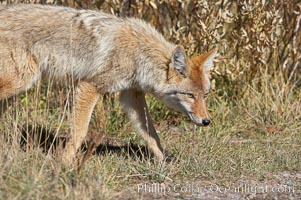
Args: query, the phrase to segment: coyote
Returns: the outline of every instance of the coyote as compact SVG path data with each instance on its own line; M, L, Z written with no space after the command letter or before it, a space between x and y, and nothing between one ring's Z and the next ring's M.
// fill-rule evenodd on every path
M183 47L169 42L151 25L139 19L133 18L120 18L106 13L87 10L79 10L70 8L54 6L30 5L19 4L0 9L0 103L4 104L7 100L25 91L34 85L39 79L51 77L56 80L62 80L69 76L75 86L75 92L70 139L67 143L63 155L64 161L71 162L75 157L77 152L85 138L93 109L101 94L107 93L120 92L120 103L136 130L146 141L148 147L158 161L163 161L165 157L157 134L152 122L145 99L145 94L150 93L170 107L185 114L197 125L207 126L211 122L207 110L205 100L210 88L209 72L216 54L216 49L191 59L186 56ZM0 116L6 109L0 108Z

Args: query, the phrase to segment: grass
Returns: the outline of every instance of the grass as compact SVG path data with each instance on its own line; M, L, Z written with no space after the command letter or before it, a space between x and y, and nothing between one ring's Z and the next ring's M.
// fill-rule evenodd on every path
M247 85L234 96L231 90L222 87L212 93L208 100L210 110L214 123L209 127L203 128L197 127L189 122L186 118L165 108L160 102L155 101L152 97L147 97L150 108L164 147L176 160L171 163L156 163L143 154L144 144L139 135L135 134L124 114L121 112L119 104L115 102L116 96L105 96L103 101L98 104L92 119L89 133L99 138L102 148L99 155L89 156L80 168L63 166L59 160L60 147L55 151L49 151L39 147L34 142L29 142L21 148L20 143L22 133L32 133L38 137L43 131L61 137L68 131L69 102L65 96L68 91L62 90L55 92L40 86L30 91L16 102L15 106L9 109L3 117L0 127L2 144L0 148L0 199L102 199L129 198L152 198L159 194L147 193L139 193L137 188L139 184L151 184L158 183L167 185L195 183L201 180L203 184L217 184L223 186L234 184L243 177L260 181L270 180L270 173L287 172L301 172L301 105L300 101L301 93L300 88L264 75L261 80L261 88L255 87L256 82ZM185 198L186 192L171 193L164 197ZM136 153L132 153L131 148L136 148Z

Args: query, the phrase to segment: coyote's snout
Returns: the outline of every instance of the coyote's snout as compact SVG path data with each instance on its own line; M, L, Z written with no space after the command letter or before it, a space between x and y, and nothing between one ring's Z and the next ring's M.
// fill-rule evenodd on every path
M41 78L53 78L59 80L72 80L76 87L71 127L71 139L67 142L66 149L63 156L65 161L72 161L86 136L91 115L100 95L109 92L120 92L120 102L133 125L146 141L149 148L158 160L164 160L163 150L149 114L145 98L145 93L151 93L170 107L187 115L195 124L206 126L211 122L206 106L206 97L210 89L209 72L216 54L216 49L191 59L187 58L183 48L168 41L150 25L138 19L130 18L119 18L105 13L86 10L78 10L69 8L37 5L18 5L1 9L0 15L0 116L6 108L1 106L8 99L25 91Z

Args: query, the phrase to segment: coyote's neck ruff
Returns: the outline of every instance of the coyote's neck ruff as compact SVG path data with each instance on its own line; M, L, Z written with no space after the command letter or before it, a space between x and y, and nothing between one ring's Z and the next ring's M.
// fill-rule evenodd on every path
M159 160L165 159L159 140L149 115L145 101L145 93L150 93L160 99L168 106L189 116L192 121L198 125L208 125L210 122L205 103L205 97L210 88L208 74L215 56L215 50L191 59L187 58L182 47L169 42L150 25L141 20L133 18L119 18L105 13L88 10L79 10L61 7L34 5L16 5L0 10L0 101L4 99L9 98L27 90L41 77L52 77L62 81L67 77L77 86L75 100L71 139L67 144L64 158L71 161L86 135L91 114L100 94L120 91L120 101L136 129L146 140L150 149Z

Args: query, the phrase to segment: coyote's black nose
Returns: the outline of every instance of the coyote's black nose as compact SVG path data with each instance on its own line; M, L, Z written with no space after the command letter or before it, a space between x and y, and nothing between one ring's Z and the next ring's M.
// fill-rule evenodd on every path
M202 123L204 126L208 126L211 122L211 120L209 119L204 119L203 118Z

